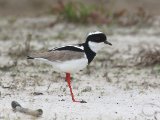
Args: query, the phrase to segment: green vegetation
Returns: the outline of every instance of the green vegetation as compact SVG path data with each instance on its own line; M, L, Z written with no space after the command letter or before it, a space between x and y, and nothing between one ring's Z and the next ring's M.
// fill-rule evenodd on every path
M79 23L88 23L95 22L92 20L96 20L91 18L94 17L94 13L96 18L97 17L99 16L96 16L95 12L96 8L94 5L86 5L82 3L76 3L71 2L67 3L64 7L64 9L61 13L61 15L64 17L62 18L70 22ZM100 11L99 8L97 11L101 12Z
M63 17L67 20L71 22L79 22L86 23L88 19L89 16L93 10L93 6L87 6L81 3L74 5L74 3L70 2L68 4L64 6L64 10L62 12Z
M123 9L116 11L112 9L107 7L101 2L98 4L85 4L82 2L72 1L65 3L61 1L60 1L55 5L53 6L51 11L50 12L58 15L60 19L58 20L65 21L73 23L92 24L104 24L111 25L115 24L123 26L142 25L145 23L149 24L150 15L147 14L145 10L141 7L137 8L135 12L136 13L130 13L127 9ZM112 6L114 6L113 4Z
M65 4L66 3L60 2L55 6L54 6L52 11L54 12L52 13L56 13L60 15L60 18L69 22L78 23L84 23L82 24L89 23L96 23L100 24L105 23L108 21L105 19L109 19L106 17L112 13L104 12L107 11L103 8L105 8L101 3L100 5L90 4L91 5L87 4L87 5L81 2L69 2Z

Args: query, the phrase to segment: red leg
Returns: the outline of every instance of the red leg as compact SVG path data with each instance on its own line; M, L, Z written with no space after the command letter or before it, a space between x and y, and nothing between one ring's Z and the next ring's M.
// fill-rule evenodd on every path
M66 73L66 80L68 84L70 91L70 92L72 99L73 102L78 102L80 101L76 101L74 97L74 95L72 91L71 82L70 73Z
M70 73L66 73L66 80L68 84L70 91L73 103L74 102L87 103L84 101L76 101L74 97L74 95L72 91L71 82Z

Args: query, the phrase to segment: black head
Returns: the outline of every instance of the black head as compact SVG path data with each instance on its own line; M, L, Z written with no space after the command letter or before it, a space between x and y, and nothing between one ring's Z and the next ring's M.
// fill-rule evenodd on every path
M113 45L107 41L107 38L105 34L101 32L97 31L98 32L93 32L88 34L86 41L88 44L89 41L97 43L103 43L111 45Z

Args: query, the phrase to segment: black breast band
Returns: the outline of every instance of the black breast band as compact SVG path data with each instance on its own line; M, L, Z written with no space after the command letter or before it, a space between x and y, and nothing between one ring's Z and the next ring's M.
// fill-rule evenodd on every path
M92 60L93 60L96 55L96 53L92 51L89 47L87 43L83 43L82 46L83 44L84 50L88 60L88 64L90 64Z

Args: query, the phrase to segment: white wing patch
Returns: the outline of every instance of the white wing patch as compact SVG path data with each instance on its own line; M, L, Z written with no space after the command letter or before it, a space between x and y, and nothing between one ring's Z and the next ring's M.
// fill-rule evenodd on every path
M72 45L68 45L66 46L56 47L50 50L54 50L65 47L70 46L81 49L82 50L84 50L84 47L82 46Z
M84 50L84 47L83 46L79 46L69 45L67 46L72 46L78 48L82 50Z

